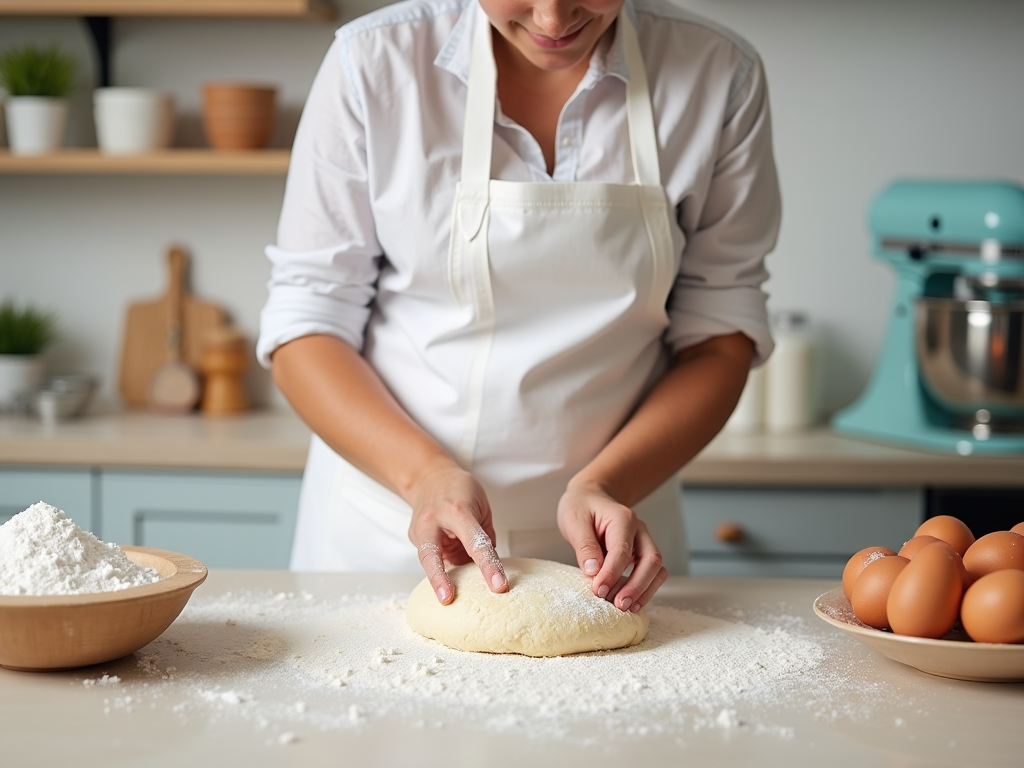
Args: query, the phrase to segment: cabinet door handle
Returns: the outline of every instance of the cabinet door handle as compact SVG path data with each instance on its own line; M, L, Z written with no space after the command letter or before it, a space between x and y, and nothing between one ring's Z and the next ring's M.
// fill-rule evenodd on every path
M715 529L715 536L717 540L726 543L737 543L743 540L746 535L745 531L740 524L733 522L720 522Z

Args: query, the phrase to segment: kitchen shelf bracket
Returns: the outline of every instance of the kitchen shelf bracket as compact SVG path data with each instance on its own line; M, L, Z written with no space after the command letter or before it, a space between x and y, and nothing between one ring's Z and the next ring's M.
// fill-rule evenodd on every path
M83 17L94 43L98 59L99 87L107 87L111 85L111 73L110 69L111 59L113 21L111 16L86 16Z

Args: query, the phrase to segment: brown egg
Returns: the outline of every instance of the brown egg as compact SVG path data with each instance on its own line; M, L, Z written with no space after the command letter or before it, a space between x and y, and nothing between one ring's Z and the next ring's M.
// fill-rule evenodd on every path
M954 549L961 558L967 550L974 542L975 538L967 525L957 518L947 515L940 515L928 519L920 525L915 533L915 537L929 535L947 543Z
M976 580L976 577L968 571L962 560L958 555L957 560L957 564L961 575L962 587L965 592Z
M1023 535L1024 535L1024 521L1012 527L1009 531Z
M957 555L944 541L923 547L900 573L892 585L886 603L886 614L892 629L896 634L939 639L944 636L953 626L958 616L963 589L963 583Z
M855 582L850 600L855 614L863 623L878 629L885 629L889 627L886 609L886 604L890 589L896 579L909 563L908 559L898 556L888 556L873 561L865 567Z
M852 599L852 594L854 583L867 565L880 558L897 555L892 550L877 546L863 549L852 556L845 567L842 577L842 589L848 599Z
M996 531L981 537L969 548L963 559L964 565L970 574L976 579L993 572L1005 569L1015 569L1024 570L1024 535L1008 531Z
M937 544L944 545L954 556L956 565L961 577L962 587L965 591L974 581L975 577L967 571L962 559L948 543L931 536L924 536L915 537L905 544L903 549L901 549L900 555L910 560L926 546ZM904 551L909 552L910 556L904 553Z
M916 536L904 543L903 547L899 550L898 555L906 558L910 560L922 549L926 546L941 541L938 538L930 535L923 535L921 536Z
M978 579L964 595L961 607L961 621L969 636L977 642L994 643L1024 643L1024 570L1008 569L990 573Z

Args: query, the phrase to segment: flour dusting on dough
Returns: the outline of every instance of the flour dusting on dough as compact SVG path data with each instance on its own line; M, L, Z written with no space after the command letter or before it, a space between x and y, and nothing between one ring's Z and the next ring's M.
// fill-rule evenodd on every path
M625 612L593 594L590 580L575 567L549 561L507 557L504 562L510 588L507 593L491 593L475 565L455 567L448 573L456 590L456 601L445 607L438 603L428 582L421 582L410 596L407 616L412 630L458 650L548 657L625 647L637 644L646 636L648 625L646 611Z

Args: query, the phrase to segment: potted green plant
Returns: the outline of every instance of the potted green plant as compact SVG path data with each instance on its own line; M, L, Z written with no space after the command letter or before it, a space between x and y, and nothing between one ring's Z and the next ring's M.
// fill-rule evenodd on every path
M71 89L77 68L76 58L63 52L55 45L44 47L29 44L3 51L0 55L0 83L8 93L5 105L8 139L12 154L23 155L42 154L62 147L67 123L68 106L66 97Z
M45 361L41 353L57 339L57 324L54 315L26 305L20 309L12 300L6 300L0 304L0 410L15 410L25 405L26 398L42 385L45 372Z

